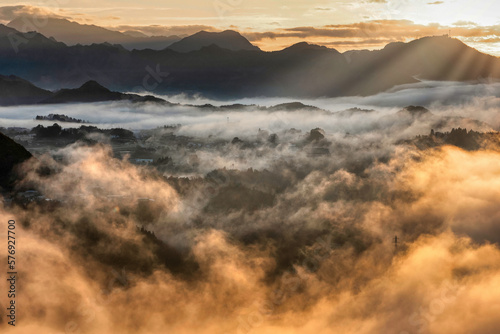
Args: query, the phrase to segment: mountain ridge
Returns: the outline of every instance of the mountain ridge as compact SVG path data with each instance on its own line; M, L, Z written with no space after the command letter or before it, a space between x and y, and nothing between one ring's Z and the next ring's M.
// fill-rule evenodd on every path
M52 92L42 89L23 79L12 75L8 76L0 75L0 106L18 105L21 102L29 104L35 103L52 95Z
M179 41L174 43L166 48L174 51L183 53L197 51L207 46L215 45L223 49L227 49L233 51L245 50L246 51L260 51L260 49L252 44L238 32L231 30L226 30L222 32L213 32L201 31L190 36L186 37Z
M168 48L161 50L137 50L129 51L120 46L105 44L67 46L37 33L33 34L18 33L17 38L22 41L13 47L11 38L4 33L0 25L0 73L20 76L45 89L58 89L62 86L77 88L89 80L95 80L115 91L147 91L152 88L158 94L202 94L208 98L229 99L244 97L273 96L305 98L349 96L367 96L386 91L398 85L415 83L420 80L453 81L472 81L487 78L500 79L500 59L480 52L455 39L443 36L422 38L406 43L391 44L381 50L352 52L341 54L337 50L304 43L299 43L280 51L242 50L234 51L212 44L184 54Z
M26 33L28 29L36 28L37 32L49 37L54 37L56 40L61 41L68 45L78 45L76 44L88 45L96 43L102 43L119 44L129 50L136 49L144 49L148 48L160 50L181 39L179 36L171 35L173 36L132 36L121 32L108 29L95 25L82 24L62 18L46 18L46 24L35 27L30 27L25 23L34 21L31 17L19 16L8 23L7 26L22 32Z
M62 89L52 92L44 90L21 78L14 76L4 76L0 75L0 106L32 105L41 104L85 103L113 101L147 102L160 103L168 105L173 105L172 103L150 95L127 94L119 92L114 92L105 87L93 80L88 81L78 88L72 89Z

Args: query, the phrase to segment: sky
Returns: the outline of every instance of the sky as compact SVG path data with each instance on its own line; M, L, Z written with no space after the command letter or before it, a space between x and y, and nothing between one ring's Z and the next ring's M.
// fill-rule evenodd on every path
M22 13L58 15L82 23L99 25L122 31L135 30L148 34L162 34L191 33L202 29L214 31L228 29L238 30L253 43L265 50L277 50L303 40L313 43L325 45L343 51L351 49L376 49L394 41L406 41L428 35L437 35L449 33L484 52L500 56L500 5L497 0L426 0L359 0L355 1L339 0L289 0L285 1L271 0L145 0L139 2L135 0L58 0L18 1L0 0L0 22L6 23L14 16Z

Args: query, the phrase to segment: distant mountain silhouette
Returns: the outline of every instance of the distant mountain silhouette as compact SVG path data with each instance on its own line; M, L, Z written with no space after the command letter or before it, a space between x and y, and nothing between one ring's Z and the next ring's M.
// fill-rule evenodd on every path
M135 94L126 94L112 91L93 80L87 82L80 87L75 89L61 89L54 92L47 91L39 88L27 81L17 77L13 76L8 77L0 76L0 88L5 87L5 90L0 91L0 98L3 94L6 98L11 98L5 106L21 105L44 104L81 103L87 103L113 101L148 102L160 103L164 105L171 106L178 105L156 97L149 95L144 96ZM195 108L214 111L241 110L244 111L257 110L274 112L275 111L302 111L327 112L317 107L304 104L300 102L289 102L268 107L255 105L233 104L229 105L215 106L210 104L200 105L185 105ZM48 116L37 116L36 120L43 120L84 123L84 121L72 118L65 115L51 114Z
M223 49L226 49L234 51L244 50L251 51L259 51L260 49L252 44L244 37L236 31L227 30L222 32L211 32L201 31L193 35L186 37L179 41L174 43L167 48L171 50L182 53L201 50L204 47L215 45Z
M383 50L371 51L348 52L349 67L355 68L359 76L352 77L346 84L356 81L356 90L371 94L377 93L381 89L386 90L398 84L417 82L417 78L421 79L443 81L473 81L491 77L500 78L500 59L489 55L483 54L460 41L446 36L423 37L405 44L400 42L388 44ZM363 80L359 80L362 76Z
M118 92L114 92L106 88L95 81L88 81L80 87L75 89L62 89L55 92L51 92L40 88L25 80L15 76L4 76L0 75L0 106L43 104L78 103L84 103L125 100L133 102L152 102L173 105L169 102L149 95L145 96L134 94L125 94Z
M97 102L108 101L123 100L123 94L116 92L112 92L95 81L89 81L83 85L79 88L75 89L63 89L57 92L52 96L40 102L44 104L66 103L75 102Z
M57 49L61 50L67 46L63 43L57 41L53 39L48 38L41 34L36 32L32 32L22 33L15 29L6 26L0 23L0 52L4 55L8 55L22 50L33 51L36 49L45 52Z
M125 94L117 92L113 92L101 85L95 81L88 81L80 87L76 89L63 89L55 93L50 97L38 102L42 104L78 103L99 102L109 101L128 100L134 102L146 102L169 103L164 100L150 96L142 96L134 94Z
M32 29L36 29L36 31L48 37L53 37L57 40L63 42L68 45L74 45L79 44L88 45L96 43L102 43L119 44L129 50L136 49L144 49L148 48L158 50L163 49L175 42L180 40L181 38L177 36L157 36L149 37L143 34L140 36L136 34L134 35L114 31L93 25L86 25L60 18L44 18L44 25L36 26L27 25L26 22L33 22L33 18L20 16L14 19L7 26L25 33Z
M301 42L293 45L282 50L280 51L283 53L307 52L314 52L318 51L329 52L334 52L338 53L338 51L326 47L313 44L310 44L306 42Z
M58 89L62 87L78 87L90 80L95 80L114 91L146 90L152 86L156 94L201 93L208 97L227 99L260 96L275 96L303 98L370 95L385 91L401 84L415 83L420 79L446 81L472 81L487 78L500 78L500 59L477 51L458 40L447 37L427 37L407 43L392 43L381 50L351 52L342 54L335 50L305 43L300 43L280 51L266 52L253 49L232 51L236 43L224 48L213 43L207 46L189 41L199 41L198 37L194 40L189 38L176 46L183 50L201 47L198 51L179 52L169 48L162 50L139 50L129 51L120 46L101 44L68 46L39 34L24 34L0 25L0 73L18 75L45 89ZM234 36L226 40L241 40L239 33L225 32L215 36ZM12 46L13 35L17 42Z
M0 134L0 190L10 190L12 187L16 179L15 170L15 166L27 160L32 157L31 153L26 150L22 145L18 144L8 137L1 133Z
M24 104L31 104L47 98L52 95L52 92L39 88L27 81L15 76L4 76L0 75L0 106L4 106Z

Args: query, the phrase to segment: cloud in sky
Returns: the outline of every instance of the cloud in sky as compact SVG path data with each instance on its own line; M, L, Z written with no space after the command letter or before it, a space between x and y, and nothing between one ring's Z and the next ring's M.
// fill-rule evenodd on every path
M192 0L188 2L180 0L163 1L149 0L140 2L132 1L104 0L40 1L28 0L22 3L27 6L45 6L55 12L82 13L92 17L98 25L107 25L113 22L112 17L120 17L125 24L138 25L158 24L162 25L179 24L203 24L219 26L237 25L242 28L246 27L261 28L267 23L277 21L288 27L310 24L312 14L317 25L325 25L331 22L346 24L362 21L365 16L368 20L383 19L401 19L408 18L423 24L434 22L449 24L461 20L481 21L482 25L496 24L499 18L495 0L479 0L472 2L468 0L442 1L377 0L340 0L336 1L326 0L312 0L274 1L256 0L252 1L238 0ZM445 12L436 12L434 7L428 4L439 4ZM12 7L20 3L11 2Z
M14 6L6 6L0 7L0 22L5 21L10 21L20 16L41 16L58 17L60 18L64 16L55 14L52 10L41 7L30 6L22 5L18 5Z
M155 25L143 26L123 25L119 25L121 26L110 27L110 29L121 31L137 31L147 35L156 36L167 36L176 35L180 36L193 34L202 30L207 31L218 31L220 30L212 26L206 25L175 25L169 26Z

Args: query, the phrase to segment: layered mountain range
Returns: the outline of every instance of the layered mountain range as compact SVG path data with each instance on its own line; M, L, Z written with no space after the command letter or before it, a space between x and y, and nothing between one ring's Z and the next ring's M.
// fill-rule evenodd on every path
M301 98L370 95L385 91L398 85L414 83L420 80L455 81L472 81L500 78L500 59L480 52L455 39L446 36L426 37L407 43L391 43L381 50L371 51L364 50L341 53L334 49L303 43L299 43L280 51L266 52L261 50L235 31L214 32L201 32L172 43L165 43L165 48L158 50L148 49L130 50L121 45L107 42L85 45L69 45L37 32L22 32L0 24L0 74L20 77L44 89L55 90L64 87L76 88L92 79L115 91L153 92L159 94L202 94L208 97L223 99L262 96L277 96ZM89 37L101 42L97 34Z
M29 16L19 16L6 25L21 32L26 33L32 31L36 31L48 37L51 37L68 45L103 43L119 44L129 50L136 49L163 49L170 44L181 40L184 36L170 35L172 36L148 36L139 32L132 31L118 32L94 25L81 24L62 18L52 18L50 17L37 20ZM35 26L34 22L43 22Z

